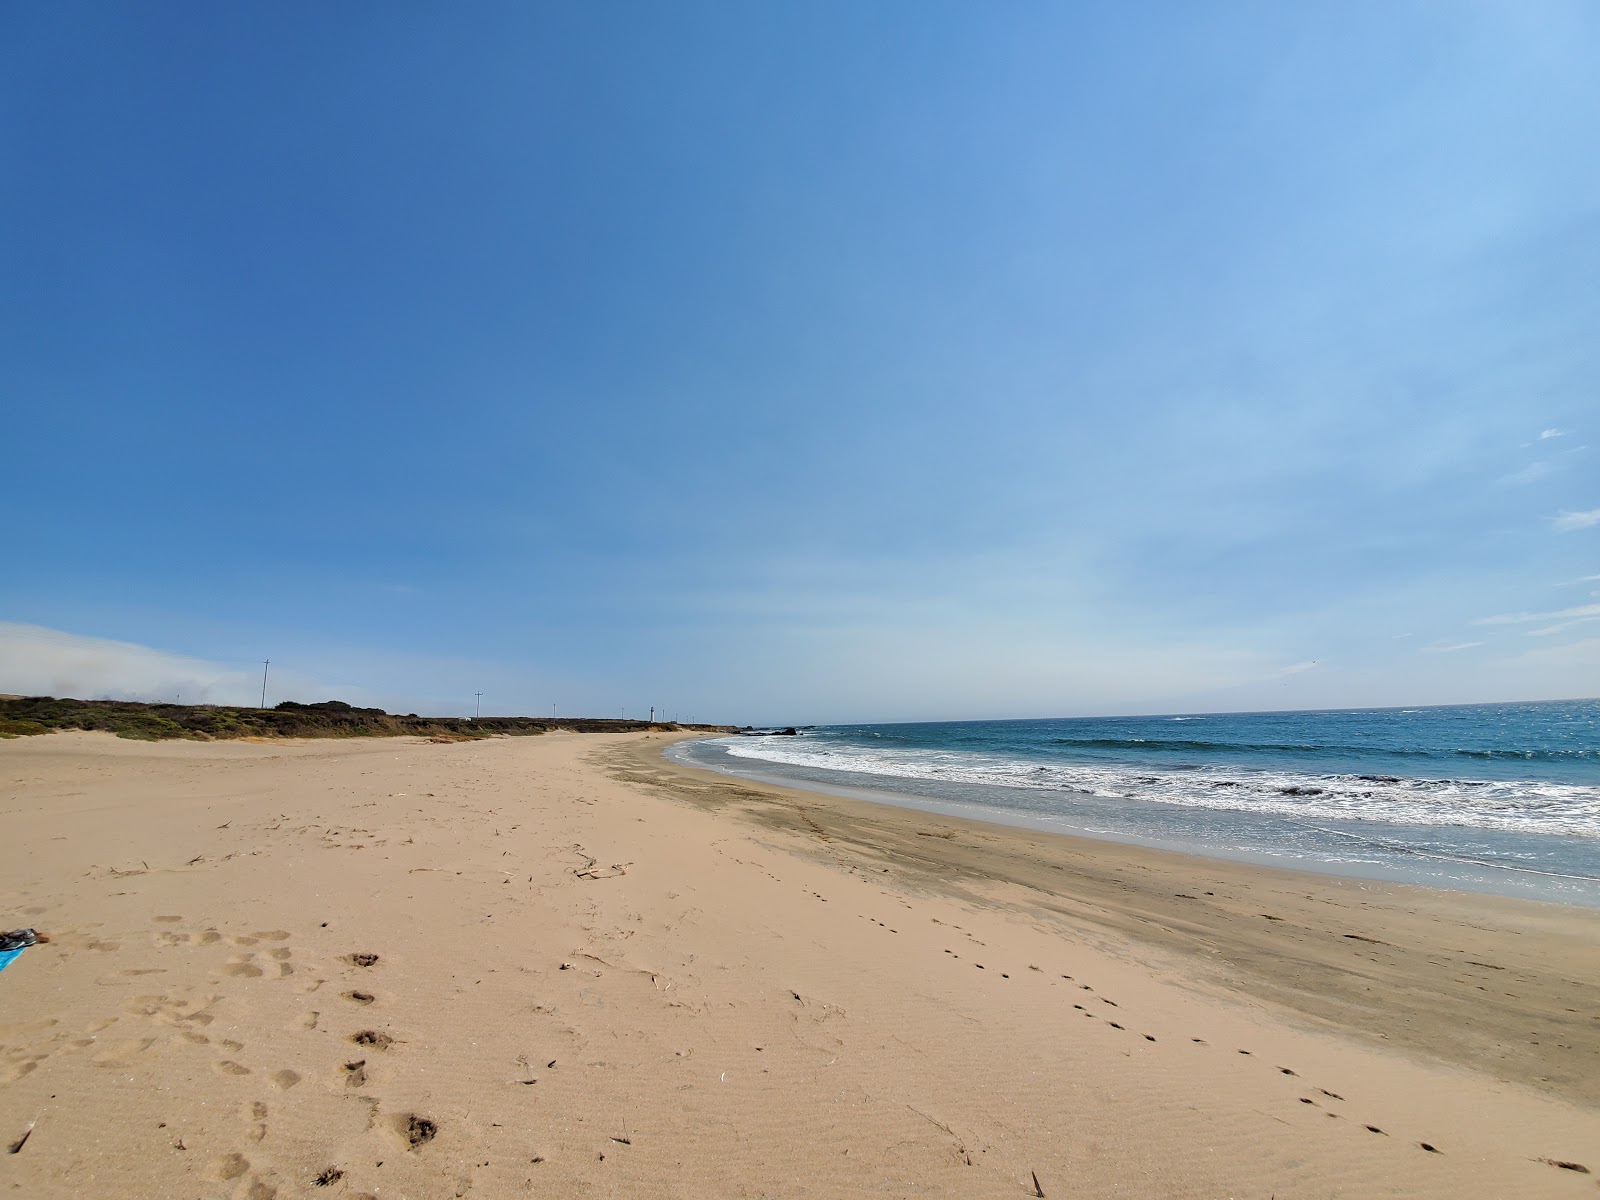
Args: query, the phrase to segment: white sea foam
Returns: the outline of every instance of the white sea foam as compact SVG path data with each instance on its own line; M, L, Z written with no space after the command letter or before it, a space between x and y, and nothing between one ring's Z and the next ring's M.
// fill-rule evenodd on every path
M716 743L732 757L893 780L920 780L1124 798L1185 807L1279 815L1303 821L1328 819L1600 838L1600 788L1535 781L1409 778L1246 769L1235 766L1210 765L1181 770L1102 763L1047 763L973 752L844 746L821 739L781 737L722 738Z

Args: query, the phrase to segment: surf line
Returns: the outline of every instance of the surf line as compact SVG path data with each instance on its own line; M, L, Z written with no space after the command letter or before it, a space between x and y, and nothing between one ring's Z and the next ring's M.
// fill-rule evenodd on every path
M1423 850L1376 838L1318 827L1296 821L1290 822L1301 828L1382 848L1401 854L1407 854L1442 861L1448 861L1500 870L1595 883L1600 883L1600 876L1565 873L1518 866L1470 857Z

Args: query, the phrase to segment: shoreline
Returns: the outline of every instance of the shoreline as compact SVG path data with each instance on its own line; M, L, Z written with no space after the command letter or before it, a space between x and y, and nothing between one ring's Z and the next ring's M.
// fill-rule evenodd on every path
M0 974L0 1143L25 1146L0 1158L0 1187L38 1197L213 1195L258 1200L330 1193L356 1200L444 1195L970 1197L1093 1195L1112 1200L1244 1198L1393 1200L1593 1196L1600 1123L1595 925L1556 905L1323 883L1306 876L1016 831L695 773L663 760L660 734L556 734L468 741L128 743L103 734L60 734L0 744L0 913L51 935Z
M916 885L977 901L992 899L995 885L1021 890L1013 902L1056 920L1139 940L1191 959L1211 987L1282 1006L1311 1021L1367 1041L1474 1069L1600 1108L1600 1017L1592 999L1600 987L1600 916L1583 906L1300 870L954 816L727 774L655 754L666 776L635 751L607 762L615 778L657 786L704 807L738 806L767 828L809 832L835 859L841 850L866 860L888 861ZM1530 957L1520 945L1530 933L1553 941L1566 973L1548 958L1548 944Z
M1090 841L1158 850L1178 855L1328 877L1503 897L1589 909L1600 909L1600 877L1541 870L1404 848L1406 853L1455 868L1452 875L1443 867L1432 878L1425 870L1390 864L1330 861L1316 858L1276 856L1265 850L1214 847L1109 830L1093 830L1066 825L1063 821L1003 807L988 808L974 803L945 800L892 789L786 778L779 772L752 768L737 770L704 766L675 756L669 760L687 768L776 787L825 794L883 806L914 810L950 818ZM1520 889L1498 872L1535 879L1569 881L1580 886L1565 894L1554 884L1546 885L1545 894L1535 894L1532 881ZM674 744L716 739L715 735L695 734ZM740 759L741 763L763 761Z

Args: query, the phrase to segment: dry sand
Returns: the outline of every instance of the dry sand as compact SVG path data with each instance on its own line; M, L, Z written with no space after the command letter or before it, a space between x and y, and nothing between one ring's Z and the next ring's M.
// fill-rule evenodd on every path
M419 742L138 744L82 733L0 743L0 925L34 925L55 935L0 974L0 1152L36 1125L17 1154L0 1153L0 1190L25 1197L1030 1196L1073 1197L1593 1197L1600 1166L1600 913L1274 871L1031 833L729 780L663 763L659 735L559 735L442 745Z

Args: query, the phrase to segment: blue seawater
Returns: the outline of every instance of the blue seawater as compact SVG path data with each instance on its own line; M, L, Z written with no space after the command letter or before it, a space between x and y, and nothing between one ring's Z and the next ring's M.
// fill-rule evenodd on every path
M1600 699L1418 708L831 726L805 730L800 736L738 736L678 744L671 755L693 765L969 817L1333 873L1479 890L1600 906Z

